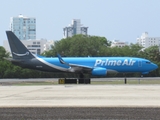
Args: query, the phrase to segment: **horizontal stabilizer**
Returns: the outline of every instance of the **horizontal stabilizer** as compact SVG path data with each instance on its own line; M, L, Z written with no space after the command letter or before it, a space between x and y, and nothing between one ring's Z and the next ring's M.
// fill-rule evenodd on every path
M11 58L8 58L4 57L5 60L12 62L22 62L22 60L15 59Z

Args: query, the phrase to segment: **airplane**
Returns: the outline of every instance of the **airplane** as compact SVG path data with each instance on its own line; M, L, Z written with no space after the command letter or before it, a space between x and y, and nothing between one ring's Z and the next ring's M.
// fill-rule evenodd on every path
M9 43L11 49L12 57L13 58L5 58L10 61L14 64L22 67L25 68L33 69L42 71L51 72L64 72L75 73L79 74L82 79L84 78L84 74L89 74L93 76L105 76L109 73L112 72L116 72L125 73L132 72L130 73L138 72L142 74L147 74L152 71L158 68L158 66L150 61L146 59L133 57L64 57L62 58L60 54L57 54L58 57L46 57L38 55L36 55L30 52L25 46L16 36L12 31L6 31L6 33Z

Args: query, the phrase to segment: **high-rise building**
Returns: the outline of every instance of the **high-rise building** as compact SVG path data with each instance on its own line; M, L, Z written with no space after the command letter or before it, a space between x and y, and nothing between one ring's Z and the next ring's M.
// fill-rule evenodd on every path
M22 15L17 16L19 17L11 17L10 20L10 30L21 40L37 39L36 38L36 19L32 17L26 17Z
M11 17L10 20L10 29L21 41L26 47L28 50L34 54L40 54L44 52L45 51L50 50L52 45L54 45L54 41L53 40L47 41L49 40L43 39L37 40L36 37L36 20L35 18L27 17L22 16L24 15L20 15L17 17ZM7 52L11 52L8 42L8 40L4 40L3 45Z
M142 33L141 37L137 38L137 43L145 48L147 48L151 46L159 46L160 42L160 37L150 37L148 36L148 32L143 32L145 33Z
M113 40L111 44L111 47L123 47L128 45L128 42L124 42L119 40Z
M83 27L81 23L80 24L80 19L73 19L71 24L68 25L68 27L63 28L64 34L64 38L71 37L74 35L79 34L87 35L88 33L88 27Z

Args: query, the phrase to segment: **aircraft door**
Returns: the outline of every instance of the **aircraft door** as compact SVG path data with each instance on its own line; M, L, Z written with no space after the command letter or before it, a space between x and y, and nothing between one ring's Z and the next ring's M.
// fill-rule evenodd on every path
M142 61L138 61L138 66L139 68L142 67Z

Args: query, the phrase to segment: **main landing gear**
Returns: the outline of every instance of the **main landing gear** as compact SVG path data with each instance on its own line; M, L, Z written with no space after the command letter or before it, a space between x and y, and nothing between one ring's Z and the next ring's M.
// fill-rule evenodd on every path
M80 84L90 84L90 78L85 78L83 73L81 73L79 77L78 82Z
M85 78L83 73L82 72L79 76L79 78L63 78L59 79L58 83L59 81L59 84L90 84L90 80L91 82L90 78Z

